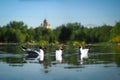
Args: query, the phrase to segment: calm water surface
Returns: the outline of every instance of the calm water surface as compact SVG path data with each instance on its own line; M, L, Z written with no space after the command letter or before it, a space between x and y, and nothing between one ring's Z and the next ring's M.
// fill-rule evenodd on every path
M77 48L76 48L72 46L67 46L64 51L65 55L64 56L64 61L61 65L60 63L55 61L55 57L54 52L55 48L54 47L48 48L46 49L45 54L45 62L41 63L36 59L34 58L24 58L28 55L20 49L22 48L18 46L0 46L0 80L120 80L120 46L101 46L103 47L97 46L90 46L86 47L89 48L89 58L84 60L83 64L80 64L80 62L78 59Z

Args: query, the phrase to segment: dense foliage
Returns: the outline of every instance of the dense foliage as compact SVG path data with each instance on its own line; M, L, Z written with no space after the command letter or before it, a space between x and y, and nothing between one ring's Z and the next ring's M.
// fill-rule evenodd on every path
M51 43L64 43L76 41L78 42L83 41L89 43L107 42L109 41L116 42L120 42L120 22L117 22L114 26L104 25L90 28L86 27L85 27L79 23L75 22L76 23L70 23L61 25L57 27L55 28L57 29L49 29L39 26L35 28L31 27L32 28L28 28L28 26L23 23L25 22L19 21L12 21L8 24L3 26L0 26L0 42L3 43L9 42L10 43L19 43L30 42L35 43L33 42L46 43L44 44Z

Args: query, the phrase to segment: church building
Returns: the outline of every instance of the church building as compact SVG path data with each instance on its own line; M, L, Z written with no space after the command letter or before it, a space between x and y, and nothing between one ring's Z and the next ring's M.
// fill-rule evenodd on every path
M51 25L48 23L47 19L44 19L43 23L42 24L43 27L51 29Z

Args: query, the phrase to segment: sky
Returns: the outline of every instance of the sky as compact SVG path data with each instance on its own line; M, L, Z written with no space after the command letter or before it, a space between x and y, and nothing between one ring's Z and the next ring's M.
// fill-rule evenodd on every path
M47 19L49 23L50 23L52 28L55 28L63 24L72 23L76 22L80 23L86 27L101 26L105 24L110 25L115 25L116 22L120 21L120 0L0 0L0 26L7 25L5 24L9 24L10 21L23 21L29 27L36 27L40 26L44 19Z

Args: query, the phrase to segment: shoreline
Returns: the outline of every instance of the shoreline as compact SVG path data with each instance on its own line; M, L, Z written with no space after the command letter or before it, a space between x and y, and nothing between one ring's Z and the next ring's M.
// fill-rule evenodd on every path
M21 43L0 43L0 45L19 45Z
M0 42L0 46L3 45L39 45L36 43L4 43ZM112 45L110 44L115 45L119 45L120 47L120 43L114 43L116 44L112 43L101 43L103 44L99 43L94 43L92 44L86 44L86 46L99 46L108 45Z

